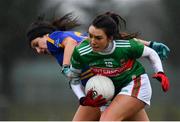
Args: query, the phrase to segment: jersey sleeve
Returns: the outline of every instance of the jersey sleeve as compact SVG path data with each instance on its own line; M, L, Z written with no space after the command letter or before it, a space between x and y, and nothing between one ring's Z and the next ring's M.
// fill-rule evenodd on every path
M78 43L82 41L88 37L84 34L79 32L73 31L66 31L65 33L64 31L63 37L64 39L68 37L70 37L76 41Z
M130 51L129 51L132 56L132 58L140 58L142 55L143 54L144 46L143 44L139 42L134 40L135 39L131 39L130 41L130 45L131 45Z
M63 36L63 32L59 31L56 31L52 33L48 36L48 40L47 41L51 43L58 48L60 47L63 48L62 43L64 39Z
M71 31L57 31L53 32L53 33L49 35L48 41L55 45L56 47L60 47L64 48L64 45L63 47L62 43L67 37L71 37L73 39L78 43L87 38L87 36L86 35L79 32Z

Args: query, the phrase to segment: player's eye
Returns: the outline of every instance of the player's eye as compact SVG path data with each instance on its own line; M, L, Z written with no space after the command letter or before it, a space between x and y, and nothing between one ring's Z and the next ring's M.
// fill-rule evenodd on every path
M101 40L103 38L100 36L94 36L91 34L89 34L89 38L92 39L93 38L97 40Z
M100 40L103 38L99 36L96 36L95 39Z

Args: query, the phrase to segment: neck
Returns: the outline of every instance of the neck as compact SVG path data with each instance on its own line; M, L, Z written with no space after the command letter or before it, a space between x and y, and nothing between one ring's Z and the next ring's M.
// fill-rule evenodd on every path
M113 48L113 41L111 41L105 49L100 52L103 53L107 53L111 52L111 51Z

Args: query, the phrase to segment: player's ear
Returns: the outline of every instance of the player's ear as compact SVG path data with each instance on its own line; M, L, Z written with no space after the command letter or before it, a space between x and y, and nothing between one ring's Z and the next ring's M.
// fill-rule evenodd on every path
M111 42L113 40L113 36L109 37L108 38L109 42Z

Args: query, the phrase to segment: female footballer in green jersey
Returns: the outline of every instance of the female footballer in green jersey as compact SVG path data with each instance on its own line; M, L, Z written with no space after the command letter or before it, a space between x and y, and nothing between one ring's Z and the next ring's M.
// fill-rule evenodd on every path
M43 18L39 18L32 23L29 27L27 33L27 37L30 45L32 49L33 49L40 55L44 55L42 54L48 55L52 55L57 61L59 65L63 67L62 69L62 73L66 73L69 69L71 55L74 48L77 44L81 42L86 38L86 34L82 34L78 32L73 31L69 31L73 28L79 25L77 20L72 18L74 18L71 13L69 13L64 16L60 18L56 18L55 20L49 21L48 21ZM152 49L156 50L159 55L162 59L166 58L169 52L169 48L165 45L164 44L153 41L148 42L148 41L141 40L137 40L143 43L143 44L151 47ZM80 120L98 120L99 118L100 113L99 108L97 108L86 106L84 106L80 107L84 110L88 112L88 113L84 112L84 116L79 117ZM82 80L82 84L85 84L88 79L88 76L90 77L88 73L83 73L85 74L80 76L85 77L87 77L87 78ZM123 36L127 35L125 33L121 33L122 37ZM91 115L85 116L90 113L90 111Z
M93 99L92 91L85 95L81 82L80 75L83 67L89 66L92 73L106 76L112 79L115 86L115 93L116 95L106 109L105 108L100 116L99 114L99 121L111 121L130 120L145 121L149 120L149 119L144 109L146 105L150 105L150 101L152 92L150 83L147 75L143 66L137 60L138 58L143 57L147 57L150 61L154 70L155 75L154 73L153 77L160 81L162 88L164 92L168 91L169 87L169 81L163 70L162 64L160 59L157 53L152 49L144 45L136 40L136 34L127 34L124 36L120 36L120 25L123 20L119 15L111 12L107 12L98 16L94 19L88 30L89 34L89 39L85 40L75 47L73 54L72 54L70 71L66 75L71 78L70 84L72 89L78 98L80 103L80 105L74 117L73 121L78 121L82 119L91 115L90 111L84 108L84 106L99 107L103 108L107 101L101 95L95 99Z

